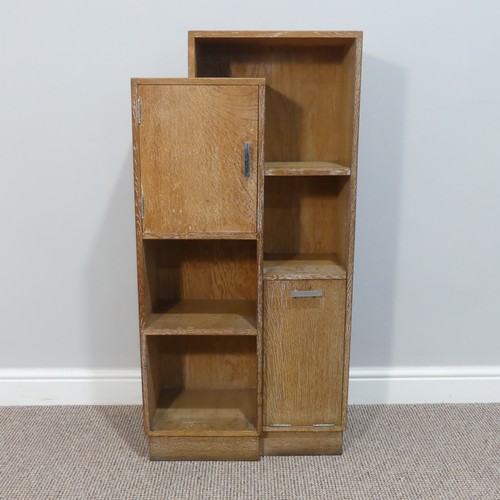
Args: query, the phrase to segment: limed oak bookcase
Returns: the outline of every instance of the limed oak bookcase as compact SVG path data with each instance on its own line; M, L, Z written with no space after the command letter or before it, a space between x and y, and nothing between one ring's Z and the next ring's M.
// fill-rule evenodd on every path
M150 458L160 460L204 459L213 460L254 460L263 455L340 454L346 421L351 318L360 76L362 34L358 32L189 32L189 79L132 79L132 98L139 304L145 430L148 437Z

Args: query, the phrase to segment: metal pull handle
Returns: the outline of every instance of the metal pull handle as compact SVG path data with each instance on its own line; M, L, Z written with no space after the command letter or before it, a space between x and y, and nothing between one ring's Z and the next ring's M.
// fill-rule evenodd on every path
M249 178L251 174L250 153L250 146L251 146L249 142L245 142L244 147L244 176L248 178Z
M314 297L322 297L324 294L322 290L309 290L305 291L295 290L290 292L290 296L293 298Z

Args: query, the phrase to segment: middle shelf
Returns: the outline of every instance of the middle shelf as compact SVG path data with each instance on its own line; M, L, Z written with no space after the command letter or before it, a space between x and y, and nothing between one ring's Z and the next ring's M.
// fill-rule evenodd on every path
M259 307L257 242L253 240L143 240L144 262L144 280L143 287L146 305L142 319L143 332L150 335L219 335L228 336L233 335L254 336L258 334L258 313Z
M289 280L312 279L346 279L346 270L336 254L305 254L298 253L294 254L265 254L264 259L264 267L263 280Z
M221 300L206 299L202 300L161 301L150 316L145 330L146 334L185 335L257 335L256 317L257 305L255 300Z
M264 170L265 176L351 176L351 168L338 162L326 161L288 161L272 162L266 161Z

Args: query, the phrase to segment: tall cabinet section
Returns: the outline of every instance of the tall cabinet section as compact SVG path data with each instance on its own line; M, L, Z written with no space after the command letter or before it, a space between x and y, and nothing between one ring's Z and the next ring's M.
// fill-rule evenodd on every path
M150 458L162 460L202 459L254 460L260 457L260 431L262 423L263 172L264 80L258 79L133 79L132 86L138 285L145 431L148 437Z
M264 190L263 405L262 454L337 454L342 452L342 437L346 425L352 293L360 78L362 36L361 32L189 32L189 76L193 78L264 78L266 82L264 157L265 186Z

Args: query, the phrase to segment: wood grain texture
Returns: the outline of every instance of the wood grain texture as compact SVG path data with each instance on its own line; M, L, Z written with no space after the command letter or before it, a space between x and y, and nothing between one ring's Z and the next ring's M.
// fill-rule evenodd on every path
M342 410L342 424L345 428L347 424L348 394L348 382L350 359L351 332L352 318L352 303L354 260L356 205L358 160L359 123L360 109L361 69L362 51L362 36L356 40L354 47L350 49L349 57L354 69L354 73L352 79L352 119L351 124L352 145L351 158L352 170L349 185L349 190L347 220L346 259L347 275L346 312L344 347L344 379L346 382L343 387Z
M304 161L300 162L265 162L265 176L350 176L350 167L333 162L317 161Z
M264 346L265 360L264 383L264 426L288 424L290 425L340 424L341 419L345 292L345 282L336 280L303 280L299 281L264 281L265 292L264 323L265 329ZM322 290L324 297L292 298L290 293L296 290Z
M346 269L341 263L335 254L266 254L264 262L264 280L332 279L346 279Z
M279 432L277 433L290 432L294 433L297 432L320 432L329 433L333 431L339 431L340 427L333 424L332 425L322 426L324 425L318 426L311 425L303 426L298 425L282 426L264 426L263 429L264 432Z
M245 233L237 232L219 232L216 231L212 232L207 232L199 233L195 232L185 233L159 233L151 232L142 234L142 240L213 240L215 239L220 240L224 239L229 240L256 240L258 233L256 232Z
M265 85L259 86L259 117L258 140L258 162L259 166L258 173L258 195L257 218L257 230L258 234L257 245L257 337L256 341L257 357L257 429L260 434L262 428L263 386L263 270L264 266L263 259L264 246L263 239L264 190L265 186L264 175L264 148L265 126Z
M264 253L269 254L322 254L330 254L345 255L345 251L341 247L345 242L345 237L341 233L346 231L346 213L347 209L342 196L348 182L349 177L266 177L264 220Z
M258 86L138 84L138 96L141 102L140 151L142 195L144 199L144 218L142 222L144 233L185 234L220 232L255 233L257 221L257 188ZM251 177L244 177L243 153L245 142L251 145L250 167Z
M159 304L155 313L150 316L145 330L146 334L167 335L257 335L257 301L241 300L183 300L181 301L173 301Z
M350 166L352 138L349 125L345 120L352 109L349 104L350 92L349 79L345 75L354 73L352 65L345 57L360 35L359 33L306 33L294 38L295 32L263 33L245 38L245 33L235 34L230 33L215 35L193 34L192 51L196 60L189 65L193 72L189 76L214 77L264 77L266 81L266 124L265 155L266 161L274 162L293 161L333 161Z
M147 335L148 349L152 352L157 351L159 355L160 372L155 374L159 379L162 390L167 389L255 389L257 385L257 367L256 338L251 336L169 336Z
M285 43L289 44L293 43L311 45L327 43L333 45L345 43L345 39L362 39L363 33L360 31L342 31L338 30L328 31L197 31L193 30L188 32L188 44L191 49L189 55L190 61L192 56L196 57L196 43L202 43L206 39L211 42L223 41L230 40L234 41L239 39L246 44L249 40L253 43L259 43L259 38L264 43L268 43L270 39L277 41L281 40ZM196 75L190 72L188 76L193 77Z
M170 389L162 392L158 402L150 435L175 435L194 436L211 435L226 436L257 435L256 426L256 389L215 389L211 390L195 389Z
M132 81L131 86L132 130L133 142L133 172L134 188L135 214L136 248L136 260L138 292L139 326L139 335L146 324L147 318L151 313L151 304L145 269L145 258L143 249L142 234L141 199L141 188L139 138L139 130L137 118L137 110L136 106L138 96L136 83ZM145 370L149 365L149 360L145 340L141 335L140 342L140 354L142 375L142 392L144 429L147 434L151 424L151 420L150 415L154 414L155 404L155 398L148 395L148 390L151 386L151 382Z
M265 433L262 438L262 455L338 455L342 454L343 432L316 433L312 432L292 432L288 433L274 432L272 433Z
M260 456L260 446L258 437L154 437L149 437L149 455L151 460L259 460Z
M187 86L199 87L208 86L225 86L229 87L242 86L265 86L265 78L233 78L229 80L226 78L204 78L200 79L186 78L132 78L131 81L133 86L142 85L164 85Z
M152 313L161 313L162 303L166 301L191 300L258 300L258 270L257 242L253 240L145 240L144 245L148 290L151 296Z

